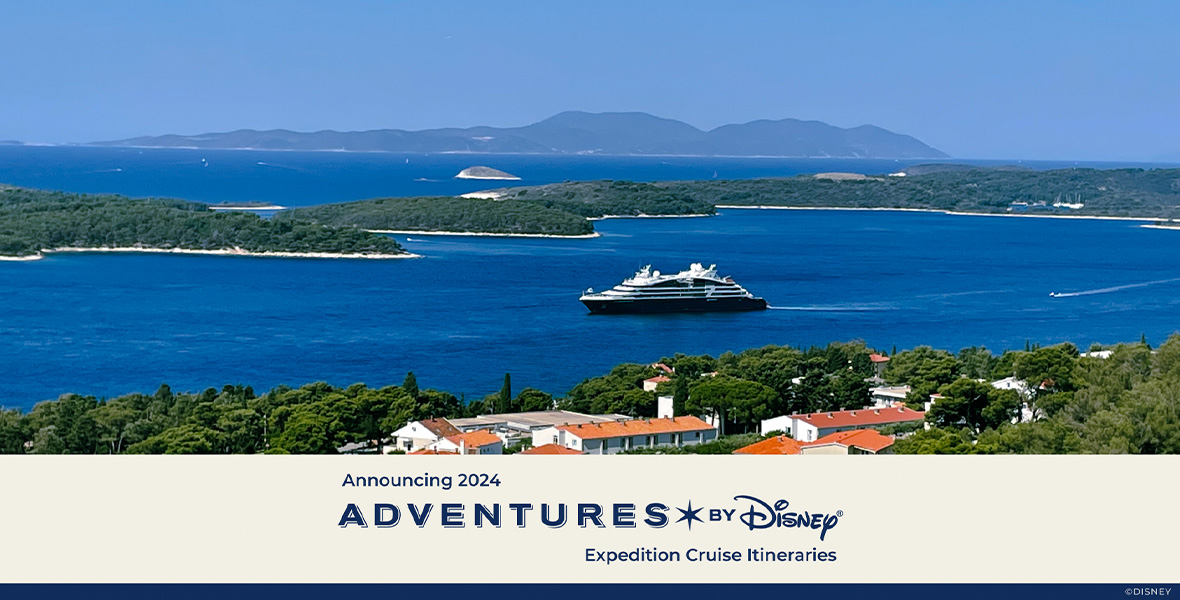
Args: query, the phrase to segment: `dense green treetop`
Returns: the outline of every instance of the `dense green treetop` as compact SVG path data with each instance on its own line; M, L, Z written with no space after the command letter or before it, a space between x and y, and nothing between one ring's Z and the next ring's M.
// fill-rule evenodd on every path
M402 386L371 388L359 383L342 389L320 382L296 388L281 386L258 396L249 386L229 385L196 393L176 393L164 384L153 394L131 394L110 399L70 394L39 404L27 412L0 409L0 453L330 453L350 442L375 443L412 420L560 408L585 413L619 413L639 418L656 416L657 393L642 390L642 380L664 373L648 364L621 364L605 375L584 380L559 399L531 387L512 397L509 380L485 401L465 403L448 392L419 388L415 377L408 374ZM887 374L891 380L940 393L926 417L927 431L892 430L901 436L893 448L899 453L1180 453L1180 333L1155 350L1142 343L1112 346L1110 358L1083 356L1070 344L1006 352L994 358L985 349L971 348L956 355L924 346L895 354ZM677 354L660 360L676 370L660 392L674 395L684 414L713 415L725 433L757 431L762 419L785 414L859 408L869 403L866 379L873 371L866 358L872 350L859 341L804 349L770 346L712 357ZM1027 385L1026 393L992 388L989 380L1014 371ZM974 377L994 365L990 377ZM1022 413L1032 414L1032 421L1019 422ZM708 452L729 447L719 443Z
M330 226L353 227L372 230L429 231L556 235L585 235L593 233L593 226L584 216L534 203L508 200L503 201L454 197L418 197L414 198L384 198L293 209L276 215L276 220L294 219L315 221Z
M574 182L498 190L504 197L593 218L610 215L619 216L711 214L716 212L712 202L701 198L693 191L670 189L667 184L604 180L605 181Z

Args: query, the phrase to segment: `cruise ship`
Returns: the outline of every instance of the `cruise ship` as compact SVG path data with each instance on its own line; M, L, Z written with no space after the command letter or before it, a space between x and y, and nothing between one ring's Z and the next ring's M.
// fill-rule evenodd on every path
M658 271L652 271L650 265L644 267L633 276L609 290L596 292L592 289L586 290L580 299L592 313L603 314L687 312L763 310L768 307L764 299L756 297L728 277L722 278L717 275L716 264L705 268L701 263L693 263L688 270L673 274L662 274Z

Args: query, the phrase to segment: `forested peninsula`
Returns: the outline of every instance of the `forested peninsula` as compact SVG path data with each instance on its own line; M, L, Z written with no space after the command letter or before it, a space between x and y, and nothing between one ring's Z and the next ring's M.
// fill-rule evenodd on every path
M46 252L63 251L160 251L275 256L307 256L388 258L410 256L394 239L350 227L333 227L299 218L265 219L253 214L213 210L206 204L166 199L135 199L114 195L88 195L0 186L0 257L34 259Z
M691 212L710 213L718 206L760 207L912 209L987 214L1124 217L1159 219L1180 218L1180 169L1062 169L1039 171L1016 167L976 167L953 164L918 165L896 173L867 176L856 174L832 173L779 178L661 182L639 184L605 181L568 183L492 190L499 198L525 200L589 216L587 208L613 204L636 210L621 210L616 214L682 214L686 211L664 212L666 206L680 207L680 202L669 204L668 198L695 205ZM631 190L631 185L643 185L642 195Z
M925 346L902 351L875 350L858 341L806 348L770 346L717 356L676 354L659 360L672 374L654 392L643 389L644 380L667 373L651 364L620 364L605 374L583 380L560 398L531 387L514 394L508 374L499 389L481 399L462 399L444 391L421 388L412 372L399 385L338 387L322 382L295 388L280 386L261 394L239 383L197 392L177 392L163 384L153 393L135 393L109 399L69 393L25 412L0 409L0 453L85 454L212 454L291 453L332 454L348 443L374 444L412 420L556 409L594 414L615 413L643 419L656 416L658 395L672 395L676 414L718 415L723 435L718 441L696 447L634 450L638 452L726 453L759 440L759 421L780 415L861 408L871 403L870 382L910 386L905 403L916 408L940 394L921 422L884 432L898 435L895 453L974 454L1180 454L1180 333L1156 348L1141 342L1091 347L1085 355L1070 343L994 353L984 347L969 347L954 353ZM1028 390L1023 398L1012 388L999 389L987 382L1002 378ZM888 367L878 374L871 354L888 354Z
M460 232L531 235L580 236L593 235L594 229L590 219L612 216L665 216L710 215L716 212L712 204L655 184L624 181L601 181L595 182L561 184L511 190L510 197L500 197L498 192L480 198L451 197L387 198L295 209L281 214L300 219L308 219L334 226L352 226L370 230L393 231Z

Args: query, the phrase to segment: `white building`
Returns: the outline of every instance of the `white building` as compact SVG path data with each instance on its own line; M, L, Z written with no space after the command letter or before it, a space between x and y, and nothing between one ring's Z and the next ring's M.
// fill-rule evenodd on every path
M764 436L773 431L781 431L787 434L791 434L791 428L792 416L783 416L775 417L770 419L762 420L760 426L760 433Z
M1029 422L1035 419L1035 414L1030 403L1032 395L1029 385L1025 381L1012 376L989 383L993 388L1003 390L1012 390L1016 391L1022 400L1021 417L1014 419L1013 423L1020 422Z
M717 429L694 416L683 416L666 419L635 419L605 423L557 426L536 432L534 436L534 447L552 443L590 454L616 454L627 450L648 447L696 445L713 441L717 438Z
M446 437L431 445L428 449L443 452L454 452L460 455L498 455L503 453L503 443L501 439L487 430L479 430L457 434Z
M832 433L857 429L876 429L890 425L908 423L923 423L926 414L901 406L893 408L865 409L845 411L838 411L791 415L793 437L800 442L812 442Z
M444 418L417 421L413 421L392 433L392 439L391 444L386 451L400 450L406 452L414 451L426 448L431 445L448 436L462 433L451 422Z
M911 389L909 385L902 385L898 386L883 386L870 388L870 398L873 403L873 408L889 408L904 402Z
M1020 396L1027 399L1029 396L1029 386L1025 381L1014 377L1008 377L1000 380L989 382L993 388L1003 390L1014 390L1018 392Z
M872 429L861 429L834 433L830 434L810 443L800 444L800 455L846 455L869 454L892 454L893 437L884 435Z
M665 375L660 375L658 376L646 379L642 383L642 390L649 392L655 392L660 383L669 382L672 380Z
M670 418L674 416L674 396L659 396L657 399L657 418Z
M509 446L522 441L530 441L536 431L564 424L580 424L610 422L631 417L613 414L599 415L589 415L563 410L552 410L482 415L477 417L451 419L450 422L462 432L486 429L501 438L505 445ZM539 445L534 442L533 446Z

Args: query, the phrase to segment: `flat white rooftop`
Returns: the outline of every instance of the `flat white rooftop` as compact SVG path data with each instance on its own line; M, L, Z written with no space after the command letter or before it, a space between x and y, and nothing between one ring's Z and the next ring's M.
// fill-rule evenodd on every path
M461 429L502 426L532 430L567 424L588 424L632 419L628 416L615 414L599 415L589 415L562 410L540 411L483 415L471 418L460 418L448 419L452 424Z

